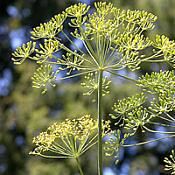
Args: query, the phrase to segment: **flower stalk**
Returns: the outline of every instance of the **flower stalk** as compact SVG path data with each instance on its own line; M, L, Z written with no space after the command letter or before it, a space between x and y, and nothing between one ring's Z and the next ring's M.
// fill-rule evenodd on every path
M78 157L77 156L76 161L77 165L80 172L80 175L84 175L84 174L81 167Z
M102 175L103 173L103 160L102 162L103 157L102 154L103 156L102 149L103 151L102 144L102 85L103 71L101 70L99 70L98 81L98 175Z

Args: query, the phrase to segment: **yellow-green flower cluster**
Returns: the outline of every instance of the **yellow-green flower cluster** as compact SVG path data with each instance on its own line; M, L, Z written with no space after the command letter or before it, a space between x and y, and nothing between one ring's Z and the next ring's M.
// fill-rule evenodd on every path
M85 116L75 119L66 119L65 121L61 122L55 123L48 128L46 132L44 132L40 133L37 137L34 137L33 142L36 146L36 148L29 154L37 155L50 158L75 158L79 156L89 149L94 145L97 143L98 129L98 121L90 117L90 115L85 115ZM108 132L110 131L110 125L109 121L106 121L103 125L103 136Z
M143 108L141 105L141 107L134 109L130 112L128 114L124 119L124 128L129 131L138 131L136 130L140 127L144 132L144 128L145 124L149 123L153 116L149 114L146 108Z
M52 66L49 64L45 65L41 65L36 71L32 77L32 79L33 87L38 88L39 88L43 89L42 93L45 93L47 90L49 85L53 86L54 88L55 84L54 83L56 78L57 70L55 73L52 69Z
M121 148L125 141L130 135L131 134L127 133L124 134L120 131L122 130L117 129L119 130L116 130L112 131L107 134L107 138L106 138L104 146L105 156L109 157L110 156L114 156L116 159L116 163L118 163L119 159L120 148Z
M159 49L164 53L167 54L171 54L169 53L175 54L175 42L170 40L169 38L163 35L159 36L161 35L156 35L155 42L154 41L154 46Z
M67 8L66 11L66 12L69 18L70 17L74 19L71 19L71 23L68 24L72 27L82 27L82 26L85 22L87 20L87 16L84 16L88 11L90 7L91 6L87 6L86 4L85 4L80 3L76 4Z
M116 44L120 45L122 47L118 49L121 53L122 49L132 50L136 51L144 49L147 47L151 46L151 42L152 43L147 37L145 40L144 35L140 35L138 34L134 35L129 33L127 35L125 34L121 34L120 39L118 40L116 40Z
M102 2L95 2L94 5L98 14L103 18L103 17L107 17L109 15L110 17L110 14L114 12L115 8L112 3Z
M151 13L149 13L145 11L133 10L135 11L129 10L128 9L125 13L125 20L129 22L129 23L133 23L139 25L143 31L144 30L153 29L154 27L154 23L157 19L157 17Z
M65 74L69 75L73 72L71 71L80 70L81 70L81 65L83 64L84 60L77 56L75 51L74 54L72 53L67 52L66 54L62 56L64 58L57 60L57 64L58 63L63 66L59 68L61 69L59 70L67 70L67 73Z
M123 115L127 113L136 108L137 108L143 104L146 100L146 98L144 94L143 93L139 93L139 94L134 95L130 97L125 98L121 100L118 100L118 103L115 103L112 109L113 109L113 111L120 115L120 114Z
M80 118L69 120L71 119L66 119L66 120L60 123L56 123L48 128L48 131L54 134L58 137L63 138L66 136L71 137L73 137L79 140L83 140L85 138L90 134L94 134L94 130L95 131L97 127L97 123L96 120L95 120L88 115L86 115Z
M125 98L121 100L118 100L118 103L115 103L112 109L114 109L113 110L115 114L111 114L111 116L113 119L117 119L116 125L119 124L129 131L135 131L140 127L144 126L145 124L149 122L152 117L147 111L147 109L143 108L143 104L146 102L146 98L143 92L129 97ZM122 124L121 122L122 120Z
M98 88L98 79L97 72L95 73L90 73L84 77L84 81L81 83L82 87L84 87L86 90L87 91L83 93L83 95L87 95L88 96L95 92L97 92ZM109 90L111 81L107 79L109 78L105 77L102 80L102 96L104 96L108 94L109 94L110 91Z
M66 10L66 14L67 12L68 16L73 17L77 17L77 18L86 14L88 11L90 7L91 6L87 6L86 4L85 4L80 3L76 4L67 8Z
M20 64L22 63L28 58L32 59L31 55L33 54L35 50L36 42L29 41L29 43L28 41L25 45L24 43L21 47L15 48L17 49L13 52L15 53L12 53L13 58L11 59L13 60L15 64Z
M95 14L89 15L89 21L86 25L86 29L87 31L85 32L91 35L93 34L94 35L98 35L102 37L103 36L107 37L111 36L113 31L115 30L115 26L117 25L115 21L108 19L108 20L104 18L101 18L98 14L94 13Z
M35 58L36 56L36 60L38 60L37 63L42 63L49 58L51 58L49 59L53 58L53 54L59 50L59 41L50 39L49 40L45 40L43 45L41 44L39 44L40 48L41 49L35 49L36 53Z
M137 85L142 88L142 90L147 92L147 94L151 94L150 98L146 102L146 98L144 93L137 94L133 96L125 98L121 100L118 100L118 103L115 103L113 107L114 114L110 114L113 119L117 119L116 125L121 124L118 126L121 126L128 130L132 130L136 131L139 127L140 128L144 131L146 130L150 132L160 132L151 130L144 125L152 124L161 125L161 123L157 123L150 119L153 119L160 118L168 122L173 122L175 121L174 117L169 114L169 112L173 111L175 108L174 106L175 102L175 96L174 98L175 90L175 80L174 71L161 71L159 72L153 72L151 75L147 74L143 76L137 81ZM162 124L164 125L162 126L167 126L171 127L171 125Z
M164 167L165 171L169 171L171 175L174 175L175 173L175 154L174 150L172 150L171 154L168 159L168 157L165 157L164 160L165 164L166 162L165 167L165 169Z
M109 122L101 122L101 96L109 93L109 88L110 82L102 75L105 72L130 79L115 72L128 67L132 71L139 69L142 62L166 62L175 68L175 42L163 35L156 35L153 41L148 37L146 37L147 30L152 30L157 17L151 13L138 10L121 10L113 6L113 3L101 2L94 2L95 7L93 12L88 14L90 7L85 4L81 3L76 4L69 7L63 12L55 16L48 21L34 28L31 32L31 39L34 40L22 45L15 50L13 54L13 61L17 64L21 64L27 59L35 60L40 66L36 71L32 77L33 83L33 87L43 89L43 93L47 91L48 85L55 86L54 82L58 72L63 71L67 76L59 79L63 80L81 75L85 75L85 80L82 84L87 90L86 95L91 95L95 90L99 90L98 96L99 103L98 122L87 115L77 119L67 119L62 122L54 124L47 129L47 131L34 138L33 143L37 146L31 154L38 155L49 158L76 158L85 152L97 143L97 138L99 135L99 167L100 165L101 140L101 135L103 136L110 131ZM175 92L174 88L175 84L174 72L167 71L166 73L162 72L159 73L147 74L138 80L138 86L151 93L153 97L146 105L150 104L149 108L142 105L146 100L145 95L142 93L120 100L114 105L113 109L116 114L111 116L115 119L118 119L116 125L119 124L127 130L131 130L135 135L135 131L139 128L149 132L157 132L169 134L175 132L165 132L147 128L147 124L170 126L164 123L157 123L150 120L154 117L159 117L165 121L174 122L175 120L168 112L174 110L175 99L174 96ZM120 137L120 132L117 130L116 139L110 139L108 150L108 155L113 154L124 141ZM63 27L66 21L73 30L71 38L64 32ZM167 163L167 169L174 170L174 159L170 156L171 160L165 159ZM74 43L74 39L80 39L84 48L80 48ZM63 36L71 43L66 46L62 37ZM65 54L58 58L60 50ZM56 65L56 71L52 71L52 65ZM148 48L149 52L144 51ZM116 150L112 148L116 146Z
M146 74L146 75L141 77L139 80L137 85L141 87L146 91L152 94L154 94L154 97L152 101L151 102L151 106L148 108L155 113L157 113L161 114L164 112L169 112L173 110L174 110L174 106L175 100L174 96L175 90L175 80L174 71L164 71L166 72L161 71L159 72L154 72L151 74Z
M170 89L174 89L175 81L174 71L164 71L160 70L160 72L153 72L150 74L146 73L145 75L140 78L139 79L137 85L143 88L144 90L154 94L154 93L158 93L166 91Z
M35 28L31 32L32 37L30 37L34 40L36 40L44 38L50 39L55 37L63 28L63 23L65 20L67 16L66 13L63 12L62 14L55 15L51 20L45 23L41 24Z
M155 113L161 114L163 113L167 113L173 111L175 108L174 103L175 105L175 101L174 92L172 92L168 91L168 92L161 93L159 94L154 98L153 99L151 102L151 106L148 108Z
M175 41L171 40L167 37L163 35L156 35L155 39L155 43L154 41L153 46L159 50L158 52L162 53L162 56L164 56L164 60L174 67L175 67Z
M53 16L48 22L41 24L33 29L31 32L31 39L35 40L39 40L38 43L31 41L21 47L17 48L13 54L13 59L16 64L20 64L28 58L33 60L40 64L56 64L59 71L66 71L67 78L71 78L71 73L76 70L77 75L85 75L91 72L95 73L101 70L114 73L117 70L128 68L132 71L139 69L142 62L166 62L174 67L175 63L175 42L170 40L165 36L156 35L156 39L152 41L149 37L146 37L144 31L153 29L157 17L151 13L139 10L122 10L114 7L112 3L102 2L94 2L94 12L88 13L91 6L81 3L75 4L69 7L60 14ZM70 38L70 35L63 31L63 26L67 23L73 28L73 32L70 33L74 39ZM84 49L80 48L73 42L75 38L81 40L84 47ZM70 44L74 49L70 48L63 43L64 41L62 35L66 38ZM60 50L65 54L58 58L57 55ZM145 51L148 47L150 51L148 55Z

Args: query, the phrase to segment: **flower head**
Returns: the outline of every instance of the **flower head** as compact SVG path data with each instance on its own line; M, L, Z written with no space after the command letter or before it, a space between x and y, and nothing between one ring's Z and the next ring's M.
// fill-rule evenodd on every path
M83 95L87 95L88 96L97 91L98 87L98 79L97 72L95 73L90 73L84 77L84 81L81 83L82 87L84 87L86 90L85 94L84 92ZM111 81L107 79L109 78L105 77L102 80L102 95L104 96L108 94L109 94L110 90L109 89Z
M124 119L124 128L129 131L131 130L132 131L138 131L136 130L140 127L144 132L144 126L148 123L149 123L153 116L149 114L146 108L143 108L142 106L140 107L139 107L135 109L134 108L131 112L130 111Z
M46 92L49 85L54 87L56 85L52 82L54 82L56 78L56 73L57 75L58 71L54 72L52 69L52 66L48 64L49 65L42 65L37 69L32 78L33 87L37 88L41 88L43 89L42 93L45 93Z
M37 137L34 137L33 142L36 146L36 147L30 154L53 158L75 158L79 156L85 152L91 147L97 143L98 129L98 121L90 117L90 115L85 115L85 116L75 119L66 119L65 121L61 122L55 123L48 128L46 132L44 132L40 133ZM107 120L103 125L103 137L110 129L109 123Z
M154 72L149 75L150 74L146 74L146 75L141 77L138 82L137 85L143 88L144 90L154 94L155 93L161 93L169 91L167 90L172 90L174 89L175 81L174 71L162 71L162 70L159 72Z
M171 175L174 175L175 173L175 154L174 150L172 150L171 154L168 159L166 156L164 159L165 164L166 162L165 167L165 171L171 171Z
M139 69L142 62L167 62L174 66L175 64L175 55L174 51L175 46L174 41L170 41L167 37L157 35L155 41L145 35L146 31L154 28L154 24L157 19L157 17L151 13L139 10L120 10L111 3L105 2L94 2L94 11L88 15L88 13L90 6L82 3L74 4L61 13L54 16L48 22L41 24L30 32L33 40L39 40L37 44L39 48L32 47L35 43L28 45L21 49L17 49L13 56L13 60L20 65L30 54L29 58L34 60L38 63L52 64L56 64L58 69L66 72L64 79L72 78L72 73L76 73L73 77L101 71L105 71L113 74L117 71L125 68L129 68L132 71ZM70 35L65 33L63 27L68 24L72 29ZM80 48L74 41L82 42L84 49ZM54 56L61 53L65 53L59 58ZM71 43L65 45L64 39ZM148 47L151 52L144 52ZM34 56L30 55L31 53L36 52ZM62 38L63 35L66 38ZM24 49L29 47L29 49Z
M56 35L56 31L57 32L55 27L51 21L49 21L49 22L41 24L35 28L31 32L32 37L31 38L35 40L43 38L52 38Z
M35 50L36 52L36 60L38 60L37 63L43 63L46 59L51 58L49 59L53 58L53 54L59 50L59 41L50 39L46 40L45 38L43 46L42 44L39 44L40 48L41 49L37 49Z
M121 100L118 100L118 103L114 103L114 104L113 108L112 108L114 112L120 115L122 115L126 114L132 110L139 107L140 106L146 101L146 96L145 98L144 93L141 93L134 95L130 97L125 98Z
M105 142L104 147L105 156L110 157L108 156L112 156L114 155L116 159L116 164L119 160L119 155L120 149L124 143L125 141L130 135L129 133L125 133L123 136L122 138L122 136L123 132L122 134L121 130L117 129L119 130L112 131L107 134Z
M31 56L32 53L34 53L36 44L36 42L28 41L30 42L26 42L28 43L22 45L22 46L17 48L12 54L13 58L11 59L13 60L15 64L19 64L23 63L26 59L30 57L30 58L33 58L29 56Z
M85 15L88 11L90 7L85 4L79 3L77 4L76 4L67 8L66 11L66 13L69 15L67 16L74 17L79 17Z

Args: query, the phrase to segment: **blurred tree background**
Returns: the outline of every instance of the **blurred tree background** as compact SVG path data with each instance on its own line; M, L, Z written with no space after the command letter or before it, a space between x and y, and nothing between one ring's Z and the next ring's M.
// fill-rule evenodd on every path
M24 0L1 0L0 3L0 174L5 175L69 175L74 175L78 174L76 164L71 160L48 160L27 155L32 148L32 137L42 131L55 121L61 120L68 117L77 117L86 114L96 115L96 105L92 97L82 96L84 90L80 85L81 79L73 79L65 82L58 82L56 88L50 89L46 95L41 95L39 91L31 88L31 77L34 71L36 65L31 62L28 62L19 66L14 66L11 60L11 53L16 47L29 40L30 30L42 22L46 21L63 10L70 5L79 2L93 4L92 0ZM153 175L166 174L163 169L163 158L173 146L173 139L166 139L155 144L151 144L140 147L134 147L129 149L121 150L120 162L117 167L112 159L106 159L104 169L104 175ZM151 12L158 16L158 20L155 29L155 33L164 34L175 40L175 0L113 0L112 1L118 8L133 9L139 9ZM112 104L118 99L131 95L137 91L136 87L130 82L119 79L115 80L111 87L111 94L105 98L104 105L104 110L105 118L108 118ZM95 148L82 157L82 164L83 168L87 174L96 175L96 153ZM160 69L168 69L167 65L163 64L154 64L147 66L146 64L142 66L143 69L136 74L125 71L123 73L135 77L146 72L156 71ZM152 138L143 134L136 137L134 141L138 141L142 139ZM65 28L69 33L69 27Z

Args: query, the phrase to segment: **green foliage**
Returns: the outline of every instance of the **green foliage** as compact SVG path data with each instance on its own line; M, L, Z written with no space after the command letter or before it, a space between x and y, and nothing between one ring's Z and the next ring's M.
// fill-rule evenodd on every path
M60 174L65 175L70 175L71 173L67 166L63 163L53 162L46 162L48 163L43 162L39 161L41 160L31 159L27 165L28 170L29 174L34 175L39 175L40 172L43 175L50 175L48 174L56 175Z

